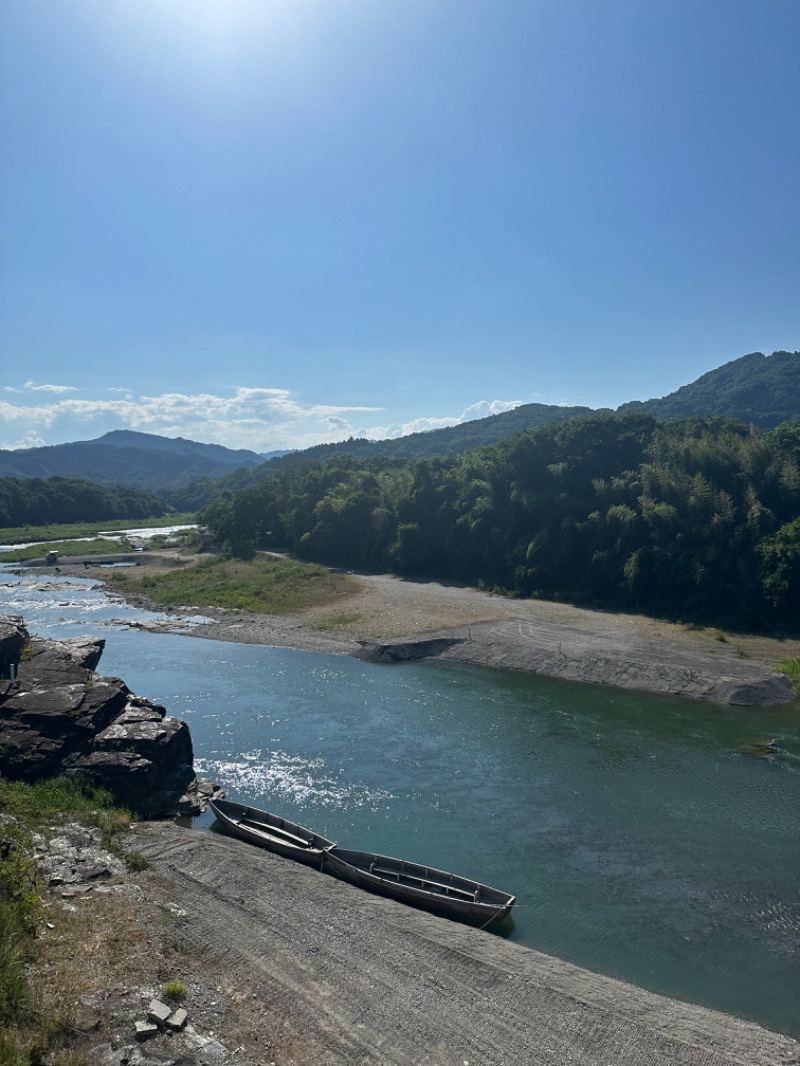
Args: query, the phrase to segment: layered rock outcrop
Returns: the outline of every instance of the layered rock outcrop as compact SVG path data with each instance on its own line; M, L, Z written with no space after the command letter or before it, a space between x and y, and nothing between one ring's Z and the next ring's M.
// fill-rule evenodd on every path
M117 801L142 815L153 817L200 812L215 786L199 781L194 774L192 741L186 722L167 715L165 708L133 694L121 679L95 674L106 641L101 639L49 640L30 637L20 617L0 617L0 666L6 680L0 683L0 773L10 778L31 781L63 774L80 775L111 791Z

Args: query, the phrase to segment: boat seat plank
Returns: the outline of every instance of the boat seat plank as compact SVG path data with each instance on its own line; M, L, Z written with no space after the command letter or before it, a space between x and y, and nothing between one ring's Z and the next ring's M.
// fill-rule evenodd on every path
M406 871L399 871L373 865L369 868L371 873L378 876L386 876L413 881L424 887L430 886L431 890L440 889L448 893L453 893L473 901L478 901L478 891L470 891L440 882L414 875Z
M256 821L255 819L241 818L238 823L246 828L250 828L268 835L274 836L279 839L285 839L289 843L306 848L311 846L311 841L298 836L283 828L266 823Z

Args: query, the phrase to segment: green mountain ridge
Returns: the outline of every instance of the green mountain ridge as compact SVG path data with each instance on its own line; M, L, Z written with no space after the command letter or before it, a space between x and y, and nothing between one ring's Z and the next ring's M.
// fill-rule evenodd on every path
M755 353L741 357L707 373L693 383L664 398L630 402L617 409L618 414L648 413L661 420L706 415L724 415L766 430L800 417L800 354L780 351L771 356ZM320 445L273 459L248 473L240 471L220 482L217 490L237 491L257 485L263 477L298 468L309 462L326 462L337 456L348 456L365 460L377 458L416 460L448 455L461 455L473 448L497 444L519 432L569 421L577 417L604 412L587 407L565 407L533 403L522 405L510 411L462 424L394 439L376 441L354 438L338 443ZM184 510L192 510L193 500L177 498L174 504Z
M745 355L703 375L693 383L684 386L664 398L629 402L616 409L619 414L645 412L663 420L701 415L723 415L765 429L771 429L780 424L800 417L800 352L776 351L770 357L758 352Z
M223 490L235 491L255 485L265 477L316 461L324 463L336 456L414 460L461 454L478 447L497 444L519 432L568 421L594 412L590 407L565 407L535 403L522 405L510 411L450 427L377 442L356 437L299 451L271 453L269 458L251 451L127 430L114 430L95 440L14 451L0 451L0 476L22 478L81 477L102 485L132 485L157 493L180 510L197 510ZM701 415L723 415L766 430L800 417L800 352L776 351L770 357L758 352L745 355L705 374L665 397L629 402L618 407L617 414L646 413L663 420Z
M206 444L178 438L169 438L117 429L97 439L16 451L0 451L0 477L47 479L53 477L82 478L104 486L128 485L146 489L167 499L191 482L201 479L218 479L238 469L252 469L264 463L262 457L251 451L229 449L217 444Z

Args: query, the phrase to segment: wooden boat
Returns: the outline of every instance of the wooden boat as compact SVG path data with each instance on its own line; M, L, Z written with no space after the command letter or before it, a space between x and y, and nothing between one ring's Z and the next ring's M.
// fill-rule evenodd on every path
M332 841L300 825L265 811L222 799L208 802L218 820L229 833L258 846L308 864L322 866L324 850L335 845Z
M500 920L508 915L515 901L515 897L505 892L447 872L379 854L350 850L333 846L325 850L325 858L342 877L357 885L383 895L430 909L447 916L478 921L485 925L494 920Z

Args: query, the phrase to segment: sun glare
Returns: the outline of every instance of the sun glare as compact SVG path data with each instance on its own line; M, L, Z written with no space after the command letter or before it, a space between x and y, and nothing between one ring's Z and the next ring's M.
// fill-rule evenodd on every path
M294 86L313 83L320 53L326 47L315 0L137 0L136 4L114 3L92 8L87 30L102 39L102 47L125 67L156 85L167 101L198 93L208 107L226 107L262 80L287 80Z
M265 53L281 66L288 55L296 57L313 26L313 13L311 0L138 0L135 4L116 3L100 9L93 8L94 27L106 36L107 43L131 57L135 56L147 65L157 62L183 71L184 75L199 76L216 68L235 68L249 58Z
M172 0L147 5L164 28L181 34L210 50L242 46L246 47L253 42L253 37L269 31L283 31L304 19L308 11L308 3L283 0Z

